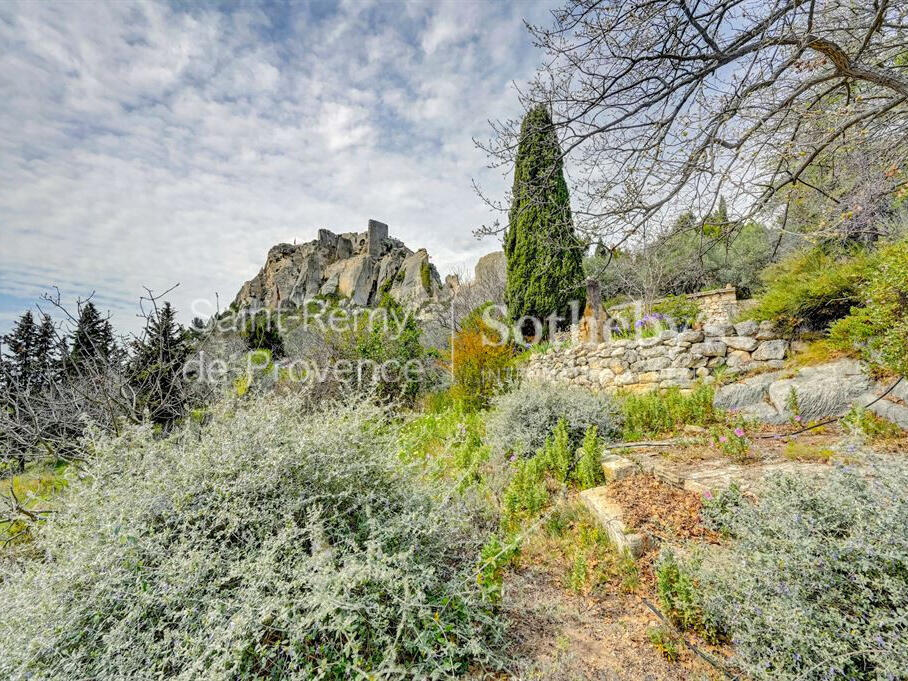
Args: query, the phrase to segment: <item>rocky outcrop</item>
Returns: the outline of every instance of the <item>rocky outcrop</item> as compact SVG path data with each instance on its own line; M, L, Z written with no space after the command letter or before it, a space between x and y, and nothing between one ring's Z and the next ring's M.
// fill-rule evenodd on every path
M415 306L436 299L444 290L440 278L425 249L413 252L400 241L388 235L388 225L371 219L366 232L337 234L321 228L316 239L302 244L278 244L270 249L264 266L256 276L244 284L233 302L236 308L270 308L293 307L318 296L340 296L359 306L374 306L383 293L388 292L403 304Z
M722 387L715 394L715 406L725 409L733 409L750 418L773 424L789 422L797 416L804 422L817 421L841 416L854 406L866 406L879 416L908 430L908 407L904 406L898 387L882 399L876 399L885 392L885 386L872 382L866 366L856 360L844 359L833 362L807 367L794 371L779 371L761 374Z

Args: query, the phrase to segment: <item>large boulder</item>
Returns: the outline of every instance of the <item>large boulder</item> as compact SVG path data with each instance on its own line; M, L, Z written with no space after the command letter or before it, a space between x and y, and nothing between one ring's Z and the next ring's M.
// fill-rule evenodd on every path
M735 410L750 418L772 424L789 422L795 417L794 406L804 422L840 417L855 405L863 406L869 404L888 387L874 384L862 363L849 359L803 368L793 373L789 371L777 371L755 375L738 382L725 385L717 390L714 399L715 406L724 409ZM908 430L908 407L899 402L900 397L891 393L887 398L876 402L869 407L872 412Z
M801 369L791 378L775 381L768 388L769 400L780 414L793 417L792 407L796 401L798 413L806 421L818 420L837 417L847 412L858 399L867 395L872 387L872 382L861 363L854 360L846 359L839 361Z
M777 372L758 374L738 382L723 386L716 391L714 403L718 408L739 410L765 401L770 384L784 377L784 372L778 371Z
M408 305L414 305L429 300L438 287L439 277L434 268L430 263L428 254L425 249L421 249L404 258L390 291L393 297L403 304Z

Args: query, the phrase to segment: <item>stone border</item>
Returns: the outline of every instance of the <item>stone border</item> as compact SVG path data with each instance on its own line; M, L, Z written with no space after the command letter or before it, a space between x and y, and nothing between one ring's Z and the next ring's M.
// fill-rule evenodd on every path
M640 558L650 545L649 535L629 531L622 518L621 508L607 496L608 485L605 485L581 491L579 497L584 504L596 518L607 534L619 552L627 552L634 558Z

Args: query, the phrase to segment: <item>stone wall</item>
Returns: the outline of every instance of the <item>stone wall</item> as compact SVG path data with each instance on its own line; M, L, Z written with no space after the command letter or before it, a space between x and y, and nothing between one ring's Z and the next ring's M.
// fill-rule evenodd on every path
M593 389L610 391L621 389L639 391L675 386L688 389L697 379L710 384L719 368L726 373L738 374L761 368L781 368L788 349L788 342L780 338L769 323L747 321L734 325L726 323L704 325L703 329L680 331L664 330L659 335L647 338L613 339L600 343L567 343L531 357L526 369L527 379L568 383Z
M690 294L686 297L697 301L700 306L699 321L705 324L728 324L738 315L739 307L735 287L728 287L723 289L719 289Z
M726 287L726 288L710 290L685 295L688 298L694 300L700 305L700 312L697 320L703 324L727 324L736 318L741 309L741 303L746 301L738 301L735 287ZM620 310L639 308L643 307L641 301L634 301L608 308L608 314L614 318ZM664 299L658 299L653 302L654 306Z

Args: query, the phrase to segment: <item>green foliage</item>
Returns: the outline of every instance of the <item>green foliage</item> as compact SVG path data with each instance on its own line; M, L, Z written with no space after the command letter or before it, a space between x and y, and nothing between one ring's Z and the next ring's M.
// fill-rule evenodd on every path
M633 393L622 395L620 401L623 417L624 428L623 435L625 440L633 441L668 433L686 424L704 426L708 426L717 421L719 415L713 405L714 390L709 386L698 384L689 394L685 394L677 387L637 394Z
M705 553L701 564L692 566L702 608L734 640L738 663L747 677L760 681L793 681L797 679L902 679L908 666L908 530L908 467L902 459L866 459L864 472L851 467L835 467L822 477L788 475L771 477L765 483L755 504L739 499L709 512L713 525L724 528L732 540L725 550Z
M724 455L738 462L743 462L747 458L750 451L751 443L750 439L746 437L746 432L742 424L733 427L726 425L720 425L712 427L711 432L714 443Z
M786 459L805 462L818 462L827 463L834 457L835 452L828 448L803 442L795 439L787 443L782 452L782 454Z
M88 301L80 307L78 322L72 338L72 346L69 358L69 362L77 368L88 362L95 362L108 363L113 358L116 348L113 336L113 331L109 320L103 317L92 302Z
M504 492L502 500L502 527L509 533L519 528L524 521L534 518L545 506L549 500L549 495L545 483L545 477L546 467L544 458L538 455L531 458L522 458L514 461L514 471L509 483Z
M552 472L557 480L562 483L566 483L571 475L574 465L574 453L566 419L560 418L552 434L546 441L541 454L546 469Z
M188 398L185 387L186 379L183 370L191 350L186 332L176 321L176 312L167 301L148 318L142 337L135 342L131 362L130 380L137 397L139 409L147 412L151 421L167 429L183 414Z
M436 403L428 406L425 412L409 420L400 428L398 450L400 458L407 462L420 462L425 468L425 475L430 478L454 483L460 493L472 486L483 484L483 467L491 456L490 448L483 443L483 436L485 431L484 414L465 407L461 402L437 398Z
M859 350L865 359L878 368L908 377L908 239L881 248L870 270L866 286L861 289L859 300L853 301L861 305L852 308L847 317L834 324L831 330L831 340L840 347Z
M841 419L842 426L853 434L866 438L871 441L891 439L897 439L904 434L901 428L897 425L881 418L872 412L855 404Z
M771 320L784 332L790 334L800 331L824 331L834 322L846 316L851 308L862 300L870 257L862 250L839 252L817 248L795 254L766 270L764 274L765 289L751 315L756 320Z
M584 267L588 275L599 278L604 300L623 295L639 298L645 294L651 297L683 294L733 285L741 297L749 297L759 286L759 272L771 262L773 249L770 234L764 226L754 223L737 225L718 215L708 217L702 230L695 215L687 213L681 216L670 233L650 243L642 250L630 252L599 253L586 259Z
M547 106L539 105L528 112L523 120L515 165L509 223L504 239L504 250L507 262L506 298L510 315L514 320L526 316L544 319L553 313L569 319L569 301L577 300L582 311L584 291L579 287L583 280L582 246L574 231L567 185L564 178L560 147Z
M660 315L670 321L675 328L692 328L696 322L700 312L700 305L695 299L691 299L684 295L669 296L653 304L652 309L653 313Z
M677 662L680 657L680 651L681 643L679 637L671 631L668 627L662 626L648 628L647 634L651 644L670 662Z
M420 272L421 283L426 293L431 294L432 290L431 269L428 261L421 262Z
M284 349L283 340L279 331L279 324L276 314L268 310L262 310L253 315L246 318L241 334L248 348L252 350L264 349L270 351L274 357L279 358L284 355Z
M94 439L95 460L89 476L72 476L55 514L35 537L42 560L0 567L0 594L6 607L0 615L0 677L110 681L141 678L224 679L346 679L353 675L386 679L456 678L475 666L494 666L502 629L476 573L485 539L476 529L476 519L462 500L444 500L395 457L395 434L382 411L368 404L332 405L329 410L309 413L302 398L254 399L241 409L215 408L201 438L195 423L164 438L153 437L148 427L128 430L120 439Z
M700 592L691 568L680 560L671 549L666 548L661 552L655 567L656 589L661 606L667 617L677 626L683 630L694 630L705 634L714 641L717 637L717 632L706 620L702 606Z
M489 602L497 604L501 601L504 572L507 566L512 562L519 552L519 544L513 541L504 545L497 535L492 535L482 548L480 566L476 580L483 590L484 596Z
M602 460L603 446L598 436L597 426L590 426L585 435L579 453L574 476L581 489L586 489L598 486L605 482L605 476L602 467Z
M516 389L492 400L494 409L489 416L487 424L487 441L494 450L501 452L510 451L525 456L540 450L561 419L566 420L571 446L578 446L590 426L596 426L600 437L608 439L616 437L621 431L621 417L618 407L610 397L577 387L548 385L531 382L526 382Z
M360 373L363 385L374 387L377 397L384 401L400 400L411 405L423 390L431 386L436 376L429 369L429 355L420 341L422 331L414 315L409 313L390 294L385 294L379 302L376 316L359 315L352 318L344 329L330 332L326 339L332 358L335 362L346 361Z
M701 518L705 525L726 537L730 536L731 528L727 522L746 502L741 489L737 482L733 482L716 497L706 494L701 510Z

